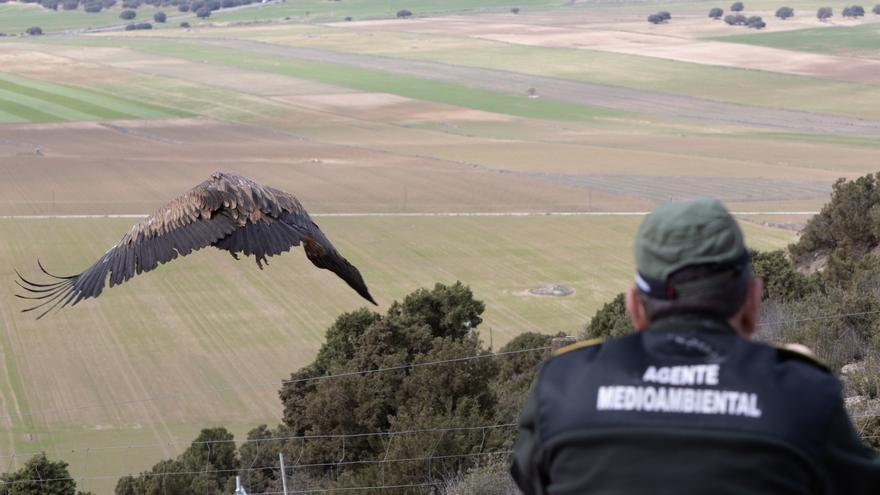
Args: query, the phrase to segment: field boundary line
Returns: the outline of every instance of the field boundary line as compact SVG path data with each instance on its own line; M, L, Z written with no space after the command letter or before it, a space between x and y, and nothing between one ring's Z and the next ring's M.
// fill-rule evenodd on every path
M351 212L329 213L311 213L310 216L318 218L325 217L331 218L336 217L520 217L543 216L647 216L652 212L646 211L593 211L589 212L567 211L558 211L556 212ZM82 219L140 219L147 218L148 214L73 214L69 215L0 215L0 220L21 220ZM817 215L819 211L732 211L731 214L738 216L768 216L772 215L811 216Z

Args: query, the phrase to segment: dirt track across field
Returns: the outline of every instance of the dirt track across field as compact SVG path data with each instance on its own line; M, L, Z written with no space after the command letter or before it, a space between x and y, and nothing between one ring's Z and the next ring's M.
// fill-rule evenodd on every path
M342 53L318 49L278 45L246 40L186 39L229 49L249 51L303 60L340 64L509 93L524 95L529 88L540 87L542 98L609 108L631 112L712 123L780 130L788 132L880 136L880 120L865 119L853 117L750 106L613 86L487 69L369 55Z

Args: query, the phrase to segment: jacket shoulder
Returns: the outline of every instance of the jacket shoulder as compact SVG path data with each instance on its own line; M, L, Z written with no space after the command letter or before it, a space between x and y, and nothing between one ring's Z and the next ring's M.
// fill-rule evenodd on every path
M593 338L595 339L590 339L576 342L559 348L552 352L552 357L556 357L576 350L593 347L600 346L604 342L604 338Z
M793 361L805 363L816 369L820 370L831 375L832 373L831 369L808 349L805 346L788 344L774 344L772 347L776 350L778 358L780 362L789 361Z

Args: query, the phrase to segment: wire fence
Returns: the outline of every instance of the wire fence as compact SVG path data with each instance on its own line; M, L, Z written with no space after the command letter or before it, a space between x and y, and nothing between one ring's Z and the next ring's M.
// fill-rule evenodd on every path
M359 460L347 461L343 460L318 463L308 463L285 465L284 475L288 477L297 470L326 467L339 467L357 465L375 465L426 462L494 456L506 456L511 454L513 450L494 450L496 451L469 453L437 455L384 459ZM208 466L204 469L194 469L173 471L143 472L138 475L144 478L162 478L180 476L223 475L228 476L250 472L271 470L280 472L281 466L277 463L267 465L231 468L225 469L212 469ZM12 486L35 483L40 484L73 481L77 483L81 482L124 478L132 473L84 476L42 477L4 481L0 482L0 486ZM381 488L377 486L369 487L341 487L324 490L320 489L315 491L374 489Z
M384 437L424 433L442 433L458 431L484 431L515 427L515 422L499 424L459 427L413 429L409 430L307 435L285 435L248 439L237 442L233 440L209 440L188 442L193 445L231 443L245 444L278 441L341 440L379 436ZM526 353L550 351L550 345L531 348L493 353L489 352L456 358L410 363L387 367L360 370L278 381L264 384L251 384L246 388L271 387L356 376L368 376L374 374L498 357L518 355ZM339 460L328 462L290 465L288 469L303 469L323 467L378 464L382 465L406 462L415 462L495 455L508 455L511 451L494 451L464 454L373 460ZM71 408L48 409L21 414L17 417L40 415L44 417L50 412L69 413L85 409L117 406L190 396L192 392L176 392L137 399L90 404ZM288 493L317 493L333 491L360 491L437 486L437 483L420 483L408 485L385 485L288 491ZM758 326L769 326L880 314L880 311L866 311L764 322ZM82 449L74 449L66 452L90 455L95 452L114 450L167 447L173 446L176 442L98 446ZM131 473L122 474L43 479L39 478L2 483L42 483L67 480L80 481L120 478ZM206 474L221 474L230 470L201 470L158 473L141 473L146 477ZM870 419L880 417L880 411L873 413L864 413L851 416L853 420ZM38 452L24 453L0 454L0 458L20 458L38 454ZM277 468L277 466L238 468L235 472L244 472ZM211 391L235 391L238 387L215 387ZM861 436L865 440L880 438L880 435ZM266 495L280 492L262 492Z
M466 362L473 360L508 356L534 352L551 350L551 346L541 346L532 348L498 352L488 352L476 355L449 359L410 363L387 367L343 372L339 373L253 384L243 384L239 386L217 387L209 387L205 389L211 393L234 392L243 389L250 390L341 378L353 376L365 376L373 374L395 371L400 371L428 366ZM5 421L27 417L40 416L47 419L49 413L60 413L64 414L91 409L125 406L192 396L193 391L173 391L173 392L135 399L95 403L65 408L53 408L19 413L15 416L9 415L0 416ZM880 314L880 310L835 314L796 319L772 321L759 323L759 327L772 326L833 319L848 317L866 316Z

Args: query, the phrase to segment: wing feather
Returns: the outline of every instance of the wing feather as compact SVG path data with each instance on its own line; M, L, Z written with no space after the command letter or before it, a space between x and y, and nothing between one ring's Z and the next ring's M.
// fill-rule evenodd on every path
M304 245L307 257L317 267L333 271L364 298L375 304L358 270L337 251L294 196L279 190L264 186L236 174L216 173L210 179L191 189L131 228L118 243L80 274L62 277L51 274L37 261L42 272L54 280L48 283L34 282L19 275L16 283L29 294L18 297L39 302L23 311L42 310L38 319L55 310L101 294L108 279L111 287L124 283L135 276L210 245L229 251L236 259L239 252L254 257L261 270L269 257L281 254L300 244Z
M209 246L238 228L237 222L225 211L214 207L222 207L224 195L232 195L211 190L217 185L211 181L206 181L173 201L132 228L125 236L94 263L78 275L62 277L51 274L40 265L41 271L56 281L49 283L36 283L19 275L18 284L30 294L17 296L26 299L39 299L40 303L25 311L43 310L39 319L53 310L76 304L84 299L98 297L102 292L109 275L110 287L126 282L136 275L156 268L159 264L168 262L199 249Z

